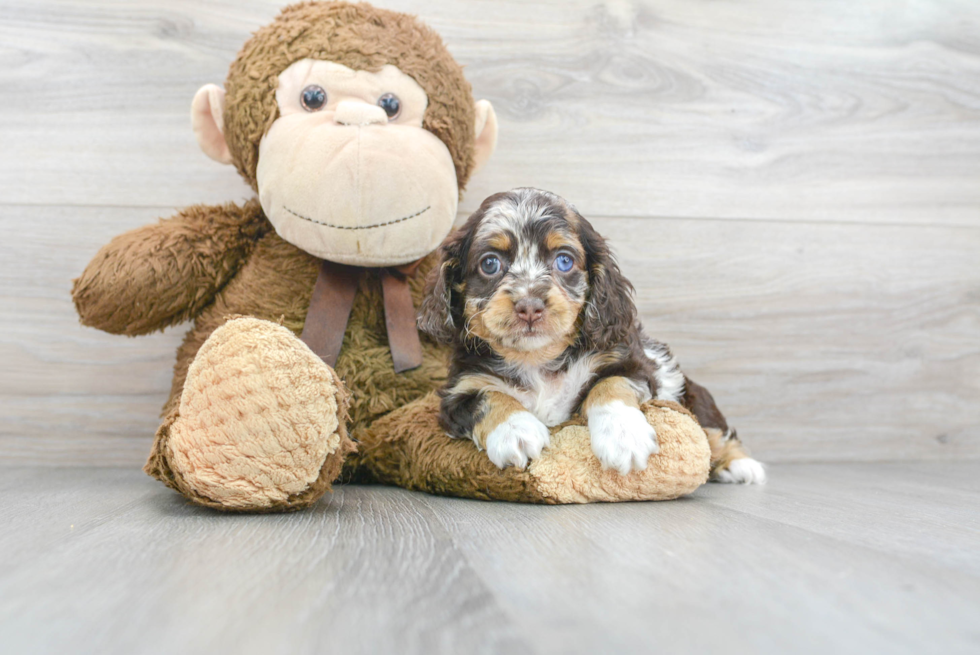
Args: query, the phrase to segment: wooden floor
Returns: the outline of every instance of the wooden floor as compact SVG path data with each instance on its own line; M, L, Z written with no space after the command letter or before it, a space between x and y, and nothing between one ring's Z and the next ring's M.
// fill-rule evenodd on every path
M398 653L862 653L980 653L980 462L774 465L768 487L708 486L677 502L555 507L541 507L449 499L383 487L346 486L308 512L290 515L234 516L198 509L137 471L117 469L4 468L0 472L0 646L2 653Z
M224 516L196 509L139 472L170 385L174 352L186 326L140 339L123 339L80 327L69 296L71 281L109 238L195 203L241 202L253 194L235 173L200 154L189 124L189 102L201 84L222 82L241 44L287 0L0 0L0 267L0 655L28 653L592 653L979 653L980 649L980 231L980 1L963 0L376 0L376 4L418 14L440 32L480 97L493 101L500 123L498 151L471 183L460 205L461 218L490 193L528 184L564 194L610 239L635 287L644 325L671 345L689 374L710 388L755 455L774 465L766 488L704 487L689 498L669 503L547 508L459 501L382 488L345 487L310 512L285 516Z

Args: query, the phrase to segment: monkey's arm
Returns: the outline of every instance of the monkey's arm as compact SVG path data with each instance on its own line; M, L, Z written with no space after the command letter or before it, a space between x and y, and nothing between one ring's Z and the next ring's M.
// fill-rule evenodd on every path
M198 205L186 208L173 217L117 236L99 251L73 285L72 296L82 324L112 333L133 336L153 332L196 316L237 272L258 239L271 229L257 201L253 200L241 206L230 203L220 206Z

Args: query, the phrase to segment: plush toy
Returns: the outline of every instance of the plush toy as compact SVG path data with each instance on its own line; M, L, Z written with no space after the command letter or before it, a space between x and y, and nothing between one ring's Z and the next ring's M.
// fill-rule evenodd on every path
M602 469L590 450L587 428L575 421L554 429L551 446L524 470L496 468L470 441L451 440L439 429L437 388L446 380L446 349L416 332L415 315L435 250L454 224L459 195L471 174L486 162L495 147L497 122L489 102L473 100L468 82L436 33L410 16L359 4L311 2L290 6L246 43L231 67L224 89L208 84L197 93L192 104L193 131L206 155L234 166L259 196L243 205L192 206L157 224L122 234L103 247L74 284L73 295L82 323L116 334L143 335L190 319L194 322L178 351L173 384L145 471L200 505L224 510L279 511L309 507L337 480L382 483L455 496L543 503L667 499L691 492L708 478L710 454L706 436L691 413L676 404L651 402L643 407L659 437L661 448L644 471L624 476Z

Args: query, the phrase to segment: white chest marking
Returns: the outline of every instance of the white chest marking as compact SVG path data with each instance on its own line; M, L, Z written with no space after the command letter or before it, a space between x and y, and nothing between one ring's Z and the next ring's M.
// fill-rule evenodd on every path
M536 368L521 369L519 376L523 383L522 388L508 387L507 392L518 400L530 412L547 426L555 426L570 418L581 395L582 389L594 376L593 356L586 356L575 361L565 371L555 373Z

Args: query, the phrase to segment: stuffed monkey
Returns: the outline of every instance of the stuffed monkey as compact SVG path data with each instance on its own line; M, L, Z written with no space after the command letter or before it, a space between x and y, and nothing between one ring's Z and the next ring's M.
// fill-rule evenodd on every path
M659 435L661 450L645 471L623 476L600 468L589 447L587 430L579 420L554 429L551 447L525 470L498 469L470 442L450 440L438 427L436 390L446 379L446 349L416 331L415 314L435 251L453 225L461 189L494 150L498 125L490 103L472 99L471 88L437 34L413 17L360 4L315 2L292 5L251 37L231 66L224 88L208 84L192 102L192 126L203 152L217 161L234 165L258 197L242 205L192 206L161 222L120 235L100 250L72 287L81 323L115 334L141 335L190 320L194 323L178 350L172 388L144 471L200 505L232 511L281 511L308 507L337 481L376 482L456 496L547 503L673 498L693 490L707 479L710 455L705 434L688 411L673 404L651 403L644 408Z

